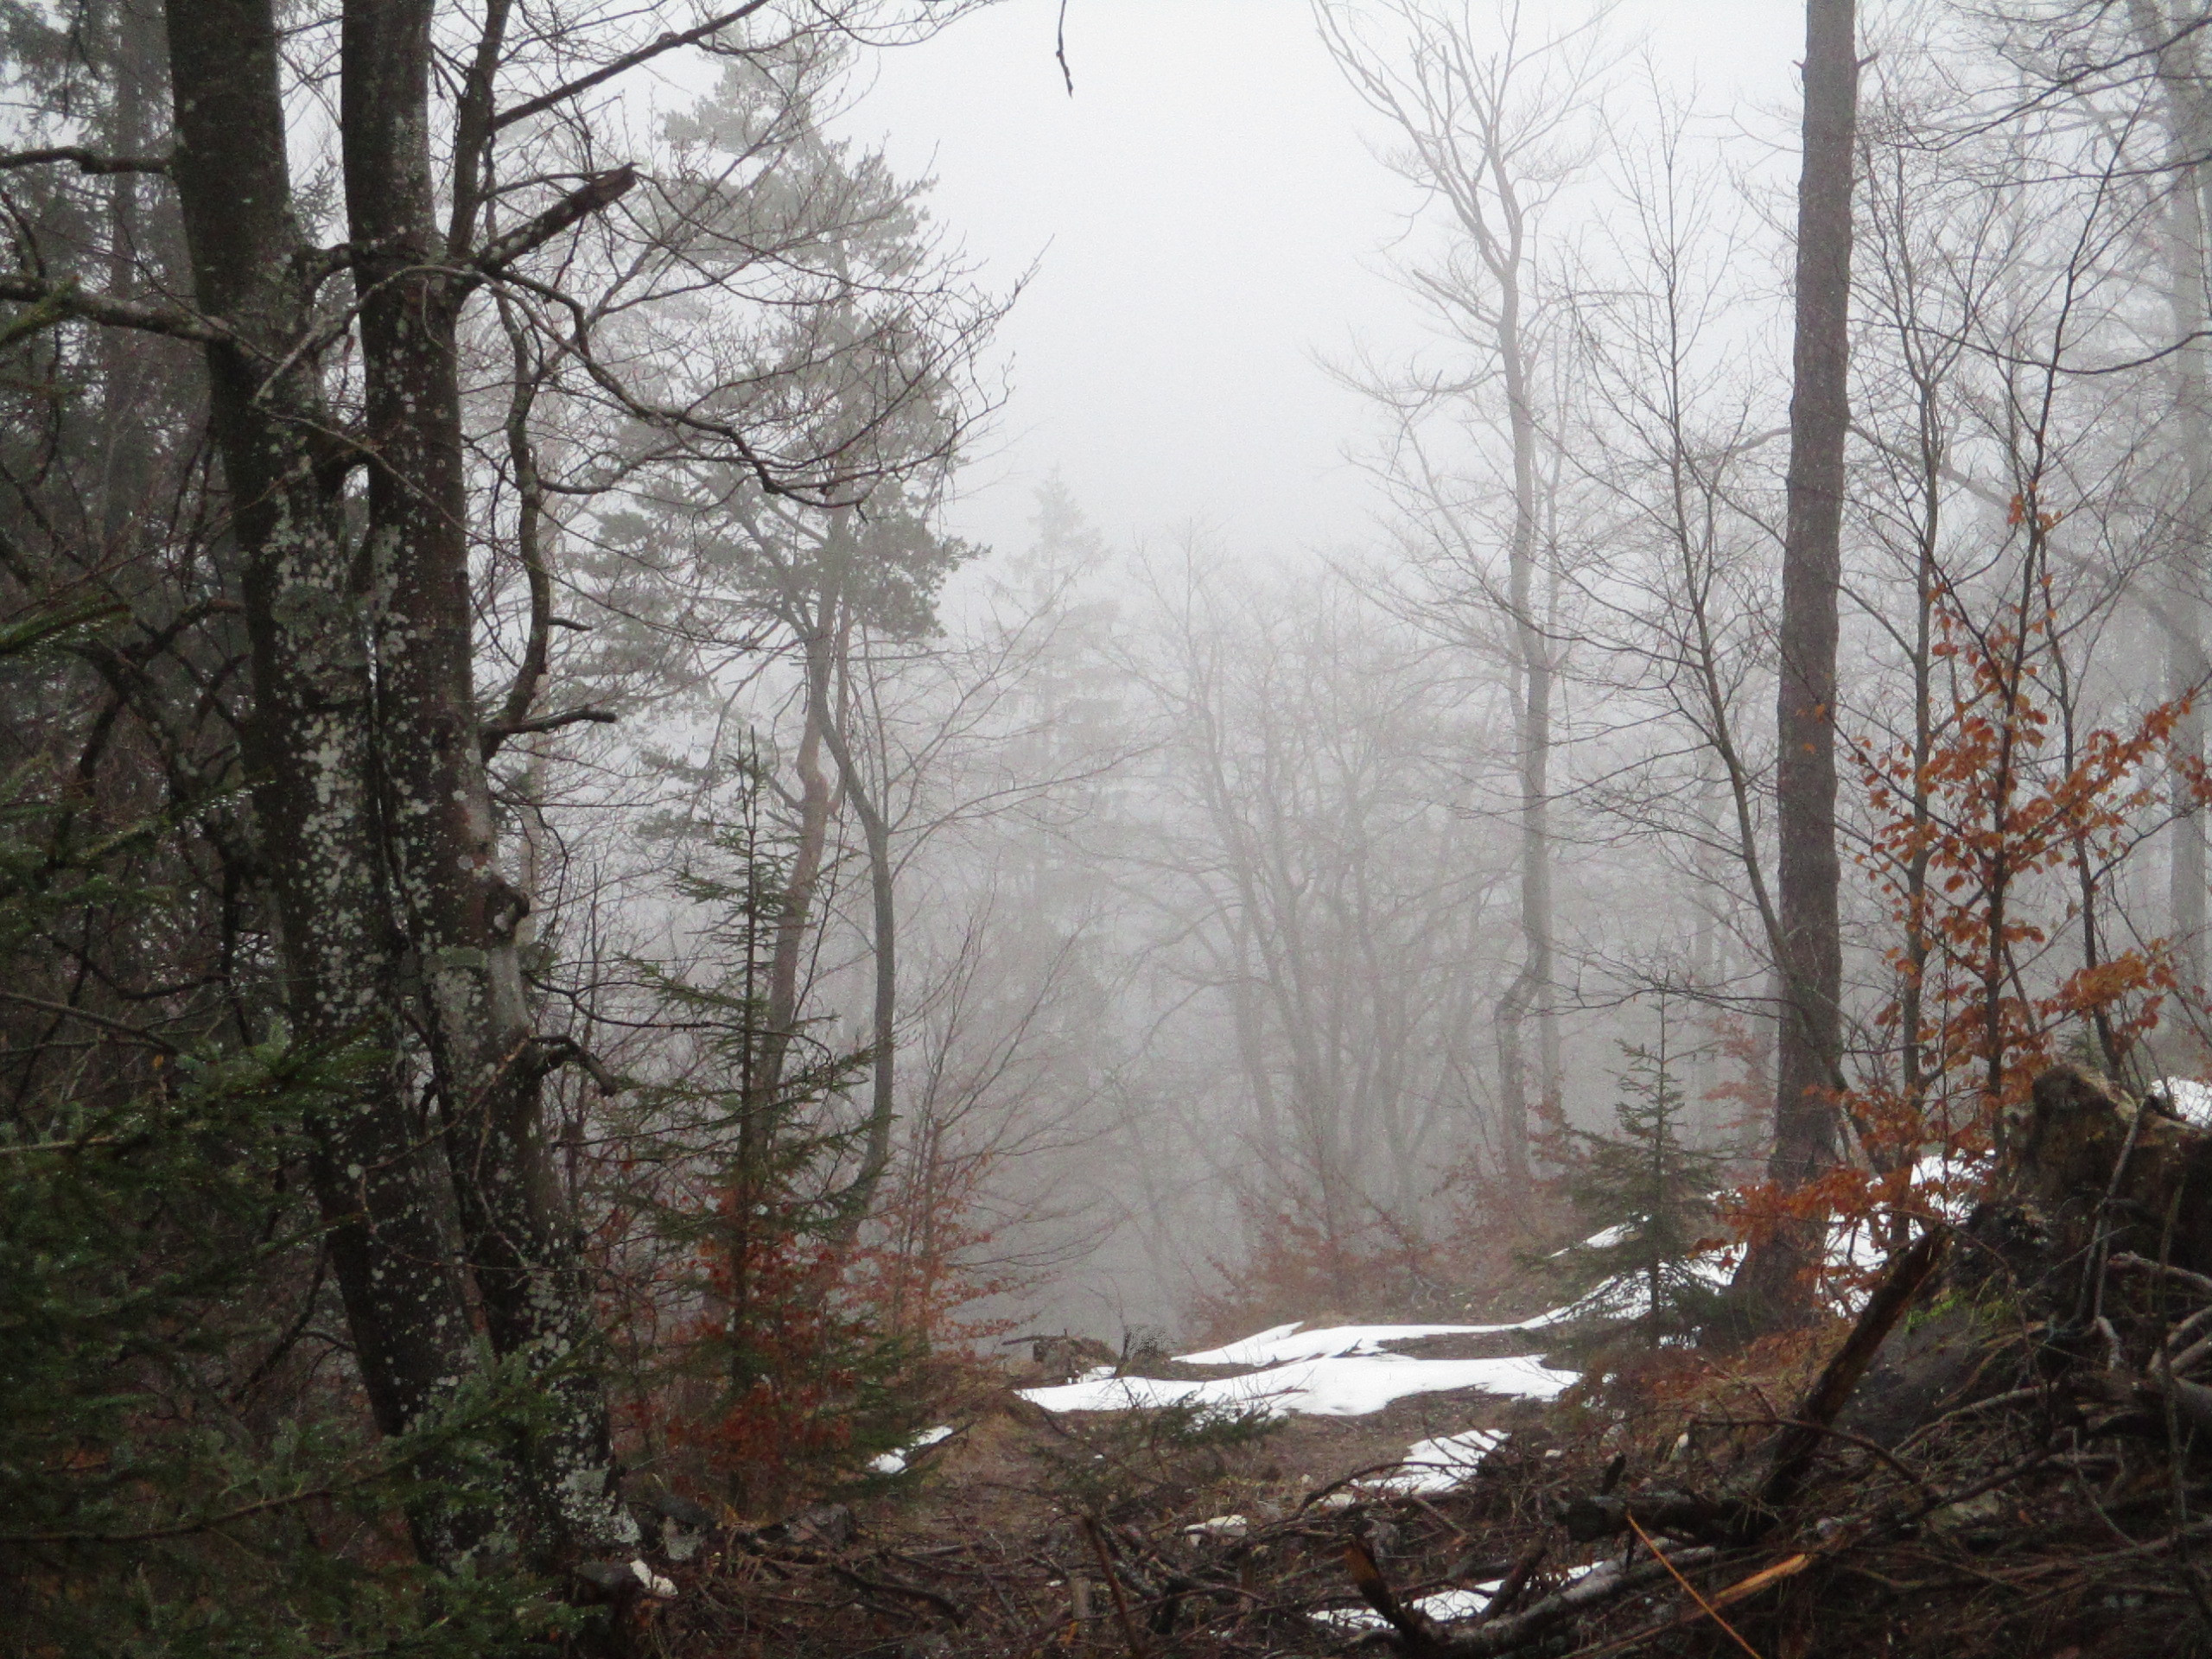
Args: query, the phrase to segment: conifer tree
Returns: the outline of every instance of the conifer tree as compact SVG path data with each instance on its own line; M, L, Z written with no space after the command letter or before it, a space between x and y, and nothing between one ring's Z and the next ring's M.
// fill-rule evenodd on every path
M1612 1132L1568 1131L1578 1154L1566 1179L1567 1190L1584 1221L1599 1230L1555 1259L1584 1287L1611 1287L1592 1297L1592 1312L1609 1315L1632 1309L1631 1321L1654 1344L1700 1324L1713 1289L1699 1268L1699 1244L1710 1231L1713 1194L1722 1184L1724 1156L1691 1145L1684 1138L1688 1105L1672 1068L1668 1012L1662 999L1656 1046L1622 1044L1627 1067L1618 1077Z
M706 917L704 963L689 976L643 963L665 1028L688 1033L690 1062L632 1091L626 1138L633 1173L618 1203L645 1217L665 1256L645 1278L658 1297L690 1315L638 1354L647 1393L677 1400L671 1438L689 1447L689 1475L749 1511L772 1509L804 1480L833 1480L896 1448L913 1430L918 1350L855 1292L854 1208L859 1199L868 1120L855 1097L871 1072L872 1051L840 1048L815 1023L777 1014L770 988L776 942L793 899L791 840L764 820L765 771L758 753L747 753L737 773L733 806L721 821L696 826L703 842L685 861L677 888Z

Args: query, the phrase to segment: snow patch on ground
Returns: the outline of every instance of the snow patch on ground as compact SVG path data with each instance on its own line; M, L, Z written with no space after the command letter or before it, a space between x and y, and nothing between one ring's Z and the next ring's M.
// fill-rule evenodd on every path
M1445 1591L1416 1599L1411 1605L1440 1624L1467 1619L1481 1615L1503 1582L1501 1578L1468 1587ZM1340 1629L1360 1630L1387 1628L1387 1621L1369 1608L1319 1609L1310 1615L1315 1620ZM1561 1589L1593 1577L1611 1577L1622 1570L1618 1562L1602 1561L1580 1565L1564 1573Z
M871 1460L869 1467L874 1472L888 1476L905 1472L913 1454L950 1438L956 1431L951 1426L939 1426L923 1432L900 1450L886 1452Z
M1484 1456L1505 1438L1502 1430L1477 1428L1457 1434L1420 1440L1410 1446L1399 1471L1361 1484L1373 1490L1402 1495L1433 1495L1456 1490L1476 1474Z
M2192 1080L2167 1080L2159 1087L2177 1115L2185 1122L2199 1127L2212 1127L2212 1084Z
M1278 1414L1363 1415L1408 1395L1474 1388L1503 1395L1548 1401L1578 1380L1579 1373L1547 1368L1531 1356L1463 1359L1421 1359L1386 1353L1321 1357L1281 1365L1236 1377L1187 1381L1128 1376L1100 1379L1021 1391L1021 1397L1053 1412L1131 1410L1193 1404L1224 1411L1264 1410Z
M1301 1322L1291 1322L1215 1349L1178 1356L1179 1362L1191 1364L1267 1366L1319 1357L1376 1355L1383 1351L1384 1344L1439 1336L1495 1334L1529 1328L1524 1325L1389 1325L1333 1326L1306 1331Z
M1579 1244L1567 1246L1550 1253L1552 1260L1562 1257L1579 1249L1609 1249L1626 1242L1632 1235L1634 1230L1628 1223L1622 1223L1607 1227L1585 1239Z
M1469 1587L1447 1590L1415 1599L1410 1605L1440 1624L1479 1617L1504 1581L1501 1579ZM1336 1629L1351 1630L1388 1629L1388 1621L1372 1609L1363 1607L1316 1610L1310 1615L1314 1620Z
M1232 1539L1243 1537L1249 1529L1248 1518L1240 1514L1228 1514L1185 1526L1181 1530L1184 1536Z

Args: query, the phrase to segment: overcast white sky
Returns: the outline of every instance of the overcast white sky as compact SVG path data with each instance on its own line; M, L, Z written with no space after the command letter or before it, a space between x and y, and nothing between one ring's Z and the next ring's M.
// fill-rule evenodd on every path
M1333 385L1316 361L1362 337L1386 345L1412 339L1406 304L1382 274L1383 255L1409 200L1369 153L1362 114L1315 36L1306 0L1069 0L1066 37L1077 87L1070 98L1052 55L1058 0L1006 0L924 45L887 54L849 125L886 142L903 170L936 173L936 213L1001 286L1035 261L1039 271L1002 333L1015 387L988 454L971 471L955 528L1005 545L1024 539L1033 486L1057 465L1092 517L1117 540L1204 523L1243 550L1335 545L1360 536L1370 506L1367 488L1342 457L1367 420L1357 397ZM1803 11L1791 0L1624 0L1615 21L1624 38L1646 40L1664 79L1723 123L1739 109L1749 130L1770 137L1794 111ZM1580 0L1523 0L1529 17L1584 15Z

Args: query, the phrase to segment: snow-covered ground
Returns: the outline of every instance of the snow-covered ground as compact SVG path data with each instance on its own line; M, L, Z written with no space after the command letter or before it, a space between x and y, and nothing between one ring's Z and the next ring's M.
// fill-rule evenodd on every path
M1541 1332L1574 1316L1580 1302L1512 1323L1478 1325L1386 1325L1331 1326L1308 1330L1300 1321L1276 1326L1218 1348L1179 1356L1182 1363L1206 1365L1271 1365L1317 1357L1372 1356L1384 1352L1384 1345L1441 1336L1486 1336Z
M1190 1364L1265 1366L1325 1357L1373 1355L1383 1351L1381 1344L1445 1335L1487 1335L1532 1328L1527 1324L1478 1325L1344 1325L1309 1330L1295 1320L1217 1348L1179 1356L1179 1360Z
M1504 1580L1499 1578L1468 1587L1450 1589L1415 1599L1411 1605L1440 1625L1473 1618L1484 1612ZM1387 1621L1378 1613L1364 1606L1318 1610L1310 1615L1314 1620L1340 1630L1360 1630L1387 1628ZM1565 1584L1572 1585L1587 1578L1618 1572L1618 1566L1608 1561L1584 1565L1567 1572Z
M1473 1389L1510 1398L1549 1400L1576 1382L1580 1373L1546 1366L1533 1354L1471 1358L1421 1357L1390 1351L1392 1346L1435 1337L1529 1334L1592 1313L1614 1314L1617 1302L1641 1293L1617 1280L1567 1306L1525 1319L1504 1324L1332 1325L1308 1329L1301 1321L1281 1325L1221 1346L1179 1356L1184 1364L1251 1368L1239 1376L1199 1380L1117 1376L1103 1366L1065 1384L1022 1390L1022 1397L1052 1412L1121 1411L1194 1404L1229 1411L1260 1409L1278 1414L1364 1415L1408 1395ZM1459 1458L1478 1459L1487 1446L1465 1450L1438 1449L1434 1457L1449 1465Z

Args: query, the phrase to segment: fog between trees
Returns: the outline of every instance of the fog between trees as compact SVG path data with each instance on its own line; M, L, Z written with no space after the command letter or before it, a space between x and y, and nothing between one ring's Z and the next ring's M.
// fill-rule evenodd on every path
M8 786L5 1178L24 1204L130 1214L52 1284L49 1312L131 1286L177 1304L126 1356L140 1387L220 1445L155 1483L165 1517L238 1491L293 1501L266 1452L276 1423L325 1421L433 1563L620 1541L610 1479L697 1417L738 1438L813 1418L742 1415L840 1343L887 1367L1029 1331L1192 1331L1207 1320L1465 1310L1573 1221L1554 1178L1570 1127L1600 1128L1662 1011L1693 1138L1742 1182L1779 1181L1857 1202L1931 1146L1969 1154L2037 1060L2076 1052L2140 1084L2203 1065L2206 392L2206 16L2174 3L1899 4L1827 12L1846 157L1830 157L1848 283L1839 563L1804 563L1840 619L1833 692L1788 630L1783 562L1821 536L1805 452L1796 173L1699 109L1600 9L1427 0L1317 0L1310 19L1374 124L1374 182L1410 215L1387 260L1421 343L1332 361L1369 412L1343 442L1372 486L1373 532L1353 546L1260 546L1171 524L1109 543L1086 516L1143 517L1048 482L1024 537L971 545L944 528L1015 374L993 338L1025 275L969 262L920 181L845 137L872 56L959 22L964 3L742 4L719 15L409 3L276 10L260 0L10 6L0 514ZM58 1538L142 1527L141 1497L29 1480ZM1787 766L1834 741L1834 823L1788 811ZM58 1365L16 1403L63 1445L84 1437ZM1783 854L1789 836L1840 870L1832 922ZM148 1160L110 1191L95 1147Z

